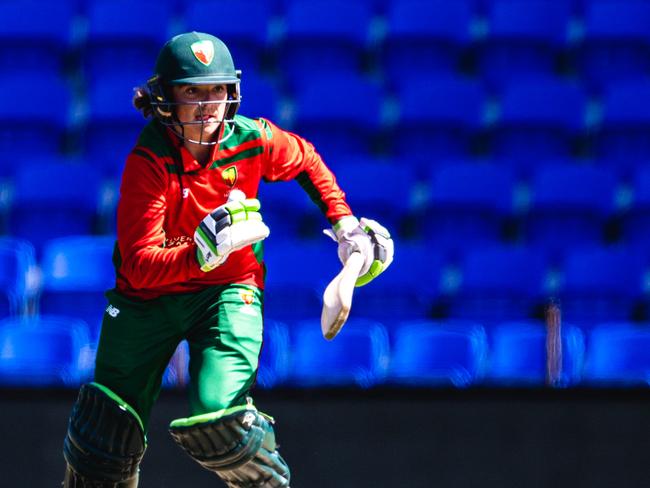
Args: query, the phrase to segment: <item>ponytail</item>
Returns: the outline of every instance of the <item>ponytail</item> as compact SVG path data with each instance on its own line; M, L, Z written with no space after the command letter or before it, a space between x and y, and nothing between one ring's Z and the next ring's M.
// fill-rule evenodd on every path
M153 108L151 104L151 99L149 93L142 87L135 87L134 90L134 94L132 102L134 108L142 113L143 117L150 118L153 114Z

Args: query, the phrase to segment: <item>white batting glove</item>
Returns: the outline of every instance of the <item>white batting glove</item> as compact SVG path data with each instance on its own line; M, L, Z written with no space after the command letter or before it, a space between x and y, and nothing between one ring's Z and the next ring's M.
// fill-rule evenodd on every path
M374 220L363 218L359 220L355 217L349 216L343 218L336 223L332 231L326 228L323 232L339 244L338 255L341 262L345 264L350 255L355 252L360 252L364 259L364 262L355 286L362 286L368 283L381 274L392 263L394 255L394 244L389 232Z
M230 201L218 207L204 218L195 231L194 240L197 246L197 259L202 271L208 272L223 264L231 253L268 237L271 232L263 221L259 212L260 202L256 199L245 199L237 201Z

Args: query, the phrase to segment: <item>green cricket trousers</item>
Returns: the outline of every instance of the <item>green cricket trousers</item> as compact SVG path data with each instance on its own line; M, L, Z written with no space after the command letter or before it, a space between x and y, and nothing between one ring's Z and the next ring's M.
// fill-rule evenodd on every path
M110 302L104 315L96 360L95 381L108 388L136 410L146 430L152 406L159 395L164 371L179 342L187 338L190 354L189 372L190 376L189 393L190 415L194 416L244 404L255 379L262 342L262 310L263 292L254 286L232 284L220 286L212 286L198 292L164 296L146 301L129 298L112 289L105 294Z

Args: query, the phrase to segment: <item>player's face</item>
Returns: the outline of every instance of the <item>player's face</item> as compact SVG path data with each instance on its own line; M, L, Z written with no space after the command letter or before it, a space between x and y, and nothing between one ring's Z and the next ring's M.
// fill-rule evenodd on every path
M227 105L224 103L204 103L200 106L195 102L217 102L226 100L228 95L226 85L220 84L211 84L207 85L185 85L173 86L173 93L174 101L180 104L176 106L176 114L181 123L194 122L203 122L203 126L199 124L193 125L184 125L184 131L186 135L193 139L198 139L201 135L201 128L203 127L203 139L212 135L219 129L220 124L224 117Z

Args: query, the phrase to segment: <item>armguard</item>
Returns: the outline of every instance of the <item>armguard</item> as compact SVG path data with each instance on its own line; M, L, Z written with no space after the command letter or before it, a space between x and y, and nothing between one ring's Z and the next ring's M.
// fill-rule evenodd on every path
M256 410L252 405L235 407L217 412L173 421L170 426L170 433L177 444L195 460L205 468L216 473L232 488L288 488L290 479L289 468L278 452L271 418L265 416Z
M137 488L139 473L139 465L146 447L146 441L142 423L136 411L103 385L92 383L81 387L78 398L73 408L69 423L67 435L64 442L64 456L67 463L67 468L63 488L73 488L89 486L107 488Z

